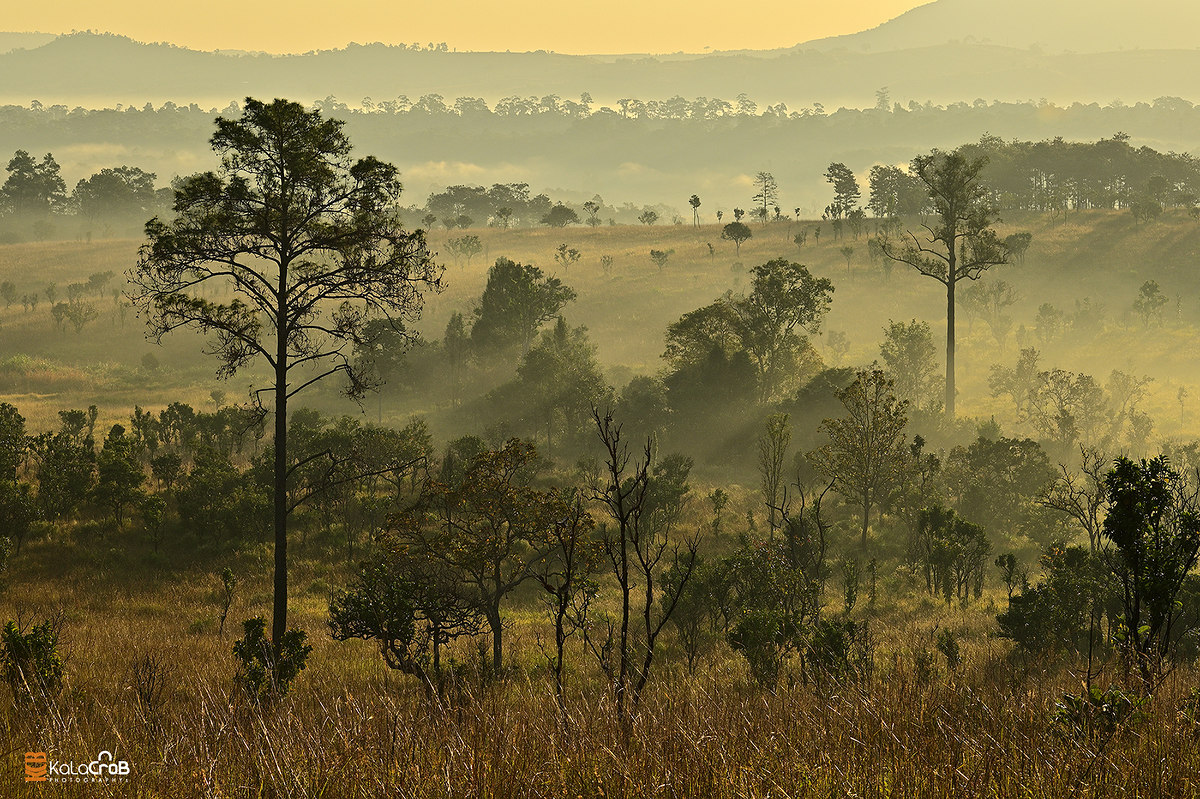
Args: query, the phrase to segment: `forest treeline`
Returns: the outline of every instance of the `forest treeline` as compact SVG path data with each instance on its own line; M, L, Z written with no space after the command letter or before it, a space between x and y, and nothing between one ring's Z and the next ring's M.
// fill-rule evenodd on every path
M1034 211L1055 213L1087 209L1130 209L1139 220L1153 219L1170 207L1195 208L1200 194L1200 163L1188 153L1162 153L1148 146L1135 147L1124 132L1095 142L1069 142L1060 137L1041 141L1006 141L990 134L962 148L963 153L988 160L983 175L996 211ZM157 175L132 165L109 166L81 181L69 192L53 152L38 157L19 149L7 163L5 180L0 189L0 235L8 241L62 237L69 229L74 237L130 235L150 216L170 212L173 188L156 186ZM517 227L619 224L683 223L684 218L669 205L609 204L598 194L583 202L534 192L527 181L484 185L457 184L429 194L423 205L409 205L400 212L408 224L425 228ZM928 212L928 197L918 181L904 169L890 164L835 164L837 176L824 175L833 188L832 201L820 216L833 222L834 235L841 235L843 223L851 225L857 238L867 214L884 221ZM731 207L736 221L742 221L739 206L756 207L759 221L803 217L803 208L787 208L782 189L771 173L758 173L755 196L712 199L693 194L695 215L713 206L718 223L723 220L725 206ZM471 257L482 250L476 241L454 240L453 257ZM766 195L759 183L764 175L771 181ZM867 190L865 201L858 176L862 174Z
M822 209L820 171L829 160L845 162L862 175L873 163L897 164L933 146L950 148L988 134L1010 140L1095 141L1125 130L1135 145L1183 153L1196 149L1197 110L1179 97L1128 105L974 102L938 106L918 103L896 104L884 97L879 108L791 109L779 104L762 104L748 96L726 100L713 98L628 99L608 105L553 95L511 98L489 104L478 98L447 98L431 95L417 98L377 98L350 106L330 96L312 104L342 116L361 147L397 163L404 173L411 203L463 180L464 174L485 185L513 182L512 173L522 174L536 195L552 187L570 187L575 204L597 195L682 207L678 192L732 193L739 178L764 167L763 152L792 152L795 157L772 168L787 194L786 208ZM213 115L236 113L237 103L223 109L168 103L93 110L35 103L31 106L0 106L0 151L56 152L78 177L118 164L97 162L96 148L115 148L128 162L168 180L208 160L203 144ZM728 213L739 200L730 196L725 209Z

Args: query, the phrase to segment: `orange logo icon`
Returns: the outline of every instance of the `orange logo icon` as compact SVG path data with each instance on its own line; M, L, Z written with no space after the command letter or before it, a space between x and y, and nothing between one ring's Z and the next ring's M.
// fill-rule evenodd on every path
M25 752L25 782L38 782L47 780L47 756L45 752Z

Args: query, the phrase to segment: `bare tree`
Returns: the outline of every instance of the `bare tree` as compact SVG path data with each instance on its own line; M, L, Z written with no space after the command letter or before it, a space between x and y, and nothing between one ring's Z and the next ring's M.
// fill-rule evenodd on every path
M618 716L623 720L627 711L627 695L632 694L632 703L636 707L649 677L659 634L671 618L695 568L698 536L685 537L682 546L671 543L671 524L656 524L652 512L650 467L654 459L650 441L646 442L643 457L632 463L628 445L621 440L621 426L615 423L611 412L604 415L593 409L593 416L606 459L604 482L594 487L593 498L602 504L613 524L602 527L604 552L617 580L621 595L620 621L604 620L604 641L597 641L593 633L586 633L588 645L597 656L613 684ZM641 592L640 610L643 640L635 643L631 626L635 591ZM663 579L667 570L674 570L676 577L669 581ZM616 664L611 660L615 647Z

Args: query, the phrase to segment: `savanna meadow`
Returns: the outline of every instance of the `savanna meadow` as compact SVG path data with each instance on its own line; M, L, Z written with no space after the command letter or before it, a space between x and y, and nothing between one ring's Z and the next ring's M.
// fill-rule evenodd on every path
M1200 161L1171 147L1200 114L1181 98L1105 105L895 103L882 87L872 109L759 107L752 99L457 98L306 102L248 97L223 105L0 106L0 145L21 134L0 185L0 797L757 797L1194 797L1200 785ZM396 139L435 127L445 148L494 147L503 165L474 165L460 181L388 157ZM638 153L594 179L575 147L606 157L606 140ZM93 40L76 34L0 55L0 64ZM687 159L708 140L723 148L689 186ZM1038 135L998 135L981 126L1028 115ZM457 54L434 44L399 49L444 69ZM144 166L98 164L134 139ZM1134 132L1078 133L1094 121L1129 123ZM809 142L802 160L771 147L790 137ZM606 199L588 183L620 186L633 201ZM712 177L739 158L735 180Z

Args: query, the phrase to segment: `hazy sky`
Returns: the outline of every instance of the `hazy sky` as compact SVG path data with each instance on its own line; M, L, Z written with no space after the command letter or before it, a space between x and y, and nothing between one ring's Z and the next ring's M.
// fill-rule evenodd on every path
M142 0L55 0L41 3L12 3L0 19L0 28L8 31L58 33L80 30L110 31L145 41L166 41L199 49L238 49L292 52L341 47L349 42L444 43L461 50L553 50L565 53L668 52L772 48L873 27L926 0L858 0L840 4L825 0L761 0L749 4L719 0L606 0L602 2L548 2L541 0L342 1L314 0L207 0L203 2L147 3Z

